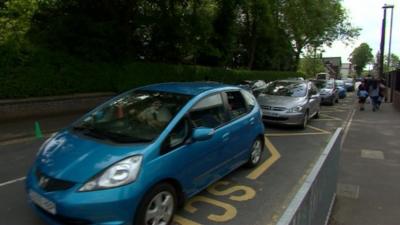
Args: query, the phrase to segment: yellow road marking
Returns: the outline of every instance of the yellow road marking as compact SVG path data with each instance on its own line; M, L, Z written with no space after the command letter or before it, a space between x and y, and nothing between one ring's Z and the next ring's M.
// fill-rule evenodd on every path
M333 109L342 110L348 110L352 108L350 107L342 106L338 106Z
M236 216L237 212L236 208L233 206L224 202L223 202L206 197L202 196L195 196L185 205L184 209L189 212L191 213L195 213L198 209L191 205L195 202L203 202L211 204L224 209L225 211L222 215L214 214L209 214L207 218L212 221L217 222L226 222L233 219Z
M265 136L270 137L276 137L293 136L299 136L316 135L321 135L330 134L330 132L326 130L308 125L307 127L317 131L319 132L307 132L303 133L299 132L293 133L270 133L265 135Z
M174 219L173 220L174 222L179 224L182 225L202 225L193 221L182 217L177 215L174 215Z
M224 190L217 190L217 186L226 186L230 184L230 182L226 181L220 181L209 187L207 190L210 193L217 196L223 196L230 195L229 199L240 202L243 201L247 201L254 198L256 194L255 190L250 187L242 185L236 185L232 187L230 187ZM233 195L234 192L244 192L244 194L238 195Z
M340 121L343 119L336 117L331 116L329 115L323 114L319 115L328 119L321 118L316 120L317 121Z
M328 133L316 132L311 132L307 133L281 133L269 134L265 136L272 137L277 137L294 136L303 136L320 135L325 135Z
M326 130L319 128L309 125L306 127L308 127L315 130L319 131L325 134L330 134L330 132Z
M267 160L255 169L249 174L246 176L248 179L255 180L261 175L267 171L281 156L277 149L275 147L266 136L265 138L265 144L268 150L270 151L271 155Z
M323 110L319 112L321 113L332 113L341 112L345 112L345 110L337 109L339 110Z

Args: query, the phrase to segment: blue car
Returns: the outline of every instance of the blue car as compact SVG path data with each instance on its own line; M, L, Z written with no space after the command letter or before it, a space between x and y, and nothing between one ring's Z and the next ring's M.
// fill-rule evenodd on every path
M37 157L27 177L26 188L31 206L50 224L101 224L105 225L140 224L164 225L170 224L177 207L182 206L183 202L239 167L243 165L254 167L261 161L264 144L264 127L260 108L252 94L240 88L216 83L167 83L152 85L132 90L115 97L87 114L70 126L60 131L45 142L39 150Z
M342 80L335 80L336 85L338 89L339 98L342 99L346 97L347 95L347 89L345 85L345 82Z

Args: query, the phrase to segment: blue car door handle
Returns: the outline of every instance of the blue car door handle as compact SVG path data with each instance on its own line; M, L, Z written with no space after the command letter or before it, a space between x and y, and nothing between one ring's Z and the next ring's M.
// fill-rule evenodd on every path
M255 118L253 117L251 117L249 121L250 123L250 125L254 125L255 123Z
M230 136L230 133L228 132L224 134L223 135L222 137L223 141L225 141L229 140Z

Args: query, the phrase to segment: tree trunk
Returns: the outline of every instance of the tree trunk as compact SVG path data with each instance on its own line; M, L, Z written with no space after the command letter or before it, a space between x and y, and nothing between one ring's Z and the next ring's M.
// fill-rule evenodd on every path
M295 50L295 61L293 65L293 71L297 71L299 66L300 58L301 51L297 50L296 52Z
M253 34L252 39L251 37L250 50L249 56L248 69L251 70L252 70L254 65L256 50L257 43L257 39L256 34Z
M253 19L251 27L251 31L249 51L249 56L248 69L251 70L253 69L255 58L257 42L257 25L255 16L253 14Z

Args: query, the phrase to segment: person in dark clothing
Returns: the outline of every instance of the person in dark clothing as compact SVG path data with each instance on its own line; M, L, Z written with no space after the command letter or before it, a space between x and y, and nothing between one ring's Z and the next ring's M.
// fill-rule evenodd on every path
M372 107L372 109L375 113L375 111L379 110L379 95L380 91L379 88L379 84L378 80L374 79L375 80L372 80L370 85L369 88L369 95L371 99Z
M363 111L364 109L364 105L366 101L366 100L368 97L368 91L367 86L365 81L364 81L359 85L357 95L359 99L359 105L360 111Z

